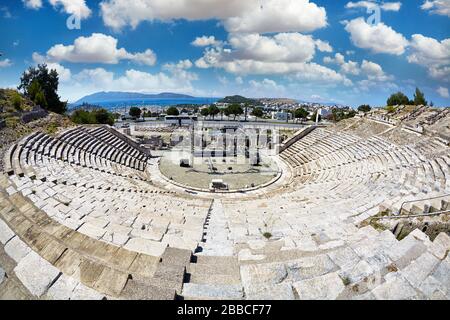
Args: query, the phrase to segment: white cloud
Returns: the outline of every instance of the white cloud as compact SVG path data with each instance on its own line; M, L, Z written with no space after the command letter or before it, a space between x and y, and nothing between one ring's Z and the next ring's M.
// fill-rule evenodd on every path
M59 76L59 80L62 82L68 82L71 80L72 76L71 70L66 68L63 66L61 64L47 61L47 58L35 52L32 56L33 62L36 64L47 64L48 68L51 70L56 70Z
M449 92L449 90L447 88L443 87L439 87L436 91L440 96L444 98L448 98L450 97Z
M380 65L376 63L367 60L363 60L360 66L357 62L351 61L345 61L345 57L341 53L336 53L334 58L328 57L324 57L324 63L331 64L336 64L340 66L340 72L341 74L357 76L360 75L364 75L368 78L358 82L361 87L365 90L369 87L377 85L381 82L386 82L392 80L394 77L385 73Z
M152 50L148 48L145 52L139 53L129 53L123 48L117 48L118 40L113 37L99 33L95 33L88 37L80 37L75 40L73 45L69 45L67 46L60 44L54 46L47 51L47 61L60 62L65 61L75 63L92 63L115 64L119 63L122 60L129 60L139 64L142 64L151 66L156 63L156 56Z
M408 42L402 34L398 33L390 27L382 23L375 25L369 25L362 17L346 22L345 30L350 33L352 43L358 48L369 49L375 53L384 53L396 55L400 55L404 53L405 49L408 45Z
M22 1L27 8L32 9L40 9L43 5L42 0L22 0Z
M225 20L224 24L227 30L231 32L261 33L276 32L287 32L291 31L310 32L325 27L327 24L326 10L307 0L273 0L259 1L249 0L253 5L251 10L240 12L235 16Z
M253 80L249 81L250 87L243 91L252 96L265 97L275 96L279 96L285 93L286 89L284 86L279 84L275 81L270 79L265 78L261 81Z
M178 19L195 20L202 20L217 19L221 21L227 30L231 32L260 33L297 31L302 32L314 31L327 25L326 10L307 0L230 0L226 1L220 0L187 0L181 1L151 0L130 1L126 0L103 0L100 5L102 18L106 25L115 29L120 29L128 25L134 28L142 21L169 21Z
M257 34L231 34L228 41L232 48L216 47L206 49L203 56L194 63L198 68L220 68L230 73L242 76L251 74L262 75L272 74L281 75L287 75L301 79L316 81L323 81L326 83L335 83L339 82L347 85L351 85L351 81L344 76L335 71L320 65L310 62L314 57L318 42L310 36L303 35L298 33L280 33L273 36L264 36Z
M388 2L380 4L375 1L363 1L353 2L351 1L347 3L345 7L349 9L358 8L364 8L369 10L373 10L377 7L385 11L399 11L403 3L399 2Z
M258 34L232 34L229 39L229 43L234 49L229 58L246 60L250 59L254 60L273 61L296 62L301 62L310 61L314 57L316 46L316 41L310 36L304 35L297 33L279 33L272 37L266 36L262 36Z
M320 40L315 40L315 43L318 50L322 52L329 52L327 53L333 52L333 48L332 47L328 42Z
M381 6L382 10L389 11L394 11L396 12L400 10L402 5L402 3L400 2L386 2L388 3L383 3Z
M384 92L391 92L395 90L399 90L399 88L395 83L391 82L380 82L367 79L359 81L355 87L355 92L362 92L360 91L367 92L375 90L373 89L378 89Z
M67 14L76 16L81 19L85 19L89 17L92 13L90 9L87 5L85 0L49 0L49 3L56 9L61 8L61 11ZM26 8L37 10L42 8L43 4L42 0L22 0Z
M55 8L62 7L62 11L68 14L77 16L78 17L82 19L86 19L87 18L91 15L91 11L86 4L85 0L49 0L50 4Z
M323 58L324 63L325 63L329 64L334 63L340 66L340 72L344 74L359 75L360 73L360 69L357 62L351 61L345 62L345 58L342 54L338 53L336 53L334 58L328 57Z
M386 81L392 80L393 78L392 76L386 75L382 68L379 64L370 61L364 60L362 61L361 68L362 72L368 77L368 80L381 82Z
M163 65L163 69L168 71L179 79L182 79L186 81L191 81L198 80L198 75L192 72L187 71L187 70L192 68L193 64L190 60L186 59L187 60L181 60L177 63L170 63Z
M425 0L421 7L422 10L428 10L433 14L444 15L450 17L450 0Z
M227 77L223 76L218 76L217 78L220 83L225 86L229 84L229 81Z
M204 36L200 37L197 37L191 44L194 46L200 47L211 46L215 46L220 45L221 42L217 40L216 40L214 36Z
M239 76L235 78L235 80L236 84L241 85L245 82L244 81L242 77Z
M13 65L13 64L10 59L3 59L5 60L0 60L0 68L5 68Z
M411 41L411 52L407 58L408 62L424 66L428 69L428 73L432 78L441 79L446 81L450 81L450 38L440 41L433 38L426 37L420 34L413 34Z

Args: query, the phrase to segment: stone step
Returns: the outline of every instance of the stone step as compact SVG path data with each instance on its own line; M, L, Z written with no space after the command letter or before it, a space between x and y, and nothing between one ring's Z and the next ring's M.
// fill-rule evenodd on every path
M224 284L231 285L231 284L236 285L240 284L240 277L239 273L231 275L232 274L216 274L208 273L210 274L200 273L193 273L188 276L189 282L187 283L203 284L220 285Z
M215 265L237 265L238 263L237 258L234 256L212 256L198 255L196 254L193 259L195 260L193 260L196 264Z
M243 293L243 289L241 285L218 285L200 284L186 283L183 288L183 294L184 299L188 300L193 299L202 299L225 300L238 300L243 299L244 295Z
M138 280L131 279L127 281L127 282L121 294L121 299L130 300L174 300L176 297L176 289L165 288L154 284L155 283Z
M239 267L237 263L233 261L234 262L228 263L221 263L223 264L215 263L204 264L198 263L193 263L189 264L187 268L187 272L191 274L198 274L213 275L217 274L224 275L231 275L239 273Z

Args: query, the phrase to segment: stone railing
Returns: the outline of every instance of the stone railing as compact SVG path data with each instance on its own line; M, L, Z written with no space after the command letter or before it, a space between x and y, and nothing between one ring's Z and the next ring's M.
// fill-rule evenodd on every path
M113 128L109 126L105 126L105 127L107 130L118 138L123 140L127 143L140 151L145 154L149 156L151 156L150 150L149 150L145 148L141 147L141 145L132 139L123 134L119 132Z
M304 137L310 133L315 129L316 129L316 126L309 126L311 127L306 127L305 129L298 132L293 136L287 140L279 146L279 153L281 153L282 152L288 148L296 142Z

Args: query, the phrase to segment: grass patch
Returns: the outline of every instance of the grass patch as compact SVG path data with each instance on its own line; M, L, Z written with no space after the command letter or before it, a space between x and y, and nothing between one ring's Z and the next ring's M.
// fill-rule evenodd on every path
M345 277L341 278L344 285L344 286L348 286L351 282L350 278L348 277Z
M382 232L383 231L384 231L388 229L388 227L387 227L381 223L379 223L377 219L373 219L371 220L370 220L369 224L378 231Z
M20 121L19 117L9 117L5 119L6 125L8 128L12 128L13 129L17 127L20 122Z
M398 269L394 264L390 264L387 268L388 272L397 272L398 270Z
M58 132L58 128L57 124L53 123L50 123L46 128L46 130L45 130L47 134L52 135L56 134L57 130Z
M273 235L269 232L264 232L263 235L266 239L268 239L272 238Z

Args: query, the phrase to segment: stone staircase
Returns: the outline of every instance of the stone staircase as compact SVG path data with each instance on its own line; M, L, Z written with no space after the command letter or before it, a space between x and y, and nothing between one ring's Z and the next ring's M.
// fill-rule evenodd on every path
M416 230L399 242L390 231L379 232L369 226L359 230L352 242L330 250L320 250L313 252L301 252L297 250L274 252L253 252L267 255L263 261L237 261L234 257L199 256L196 263L191 263L188 268L188 281L184 283L182 294L185 299L249 299L253 300L278 299L328 299L450 299L450 283L448 275L450 274L450 237L442 232L432 243L424 233Z
M13 260L12 277L18 279L29 292L32 297L52 299L174 299L181 293L186 267L191 259L191 251L167 247L161 257L150 256L99 241L68 228L54 221L18 193L8 196L4 189L0 188L0 241L5 253ZM6 176L0 176L2 188L6 183Z
M194 299L217 299L221 300L234 299L243 299L243 293L240 277L238 261L236 257L228 256L215 256L197 255L193 257L193 262L190 263L187 269L187 280L183 286L182 296L187 300Z

